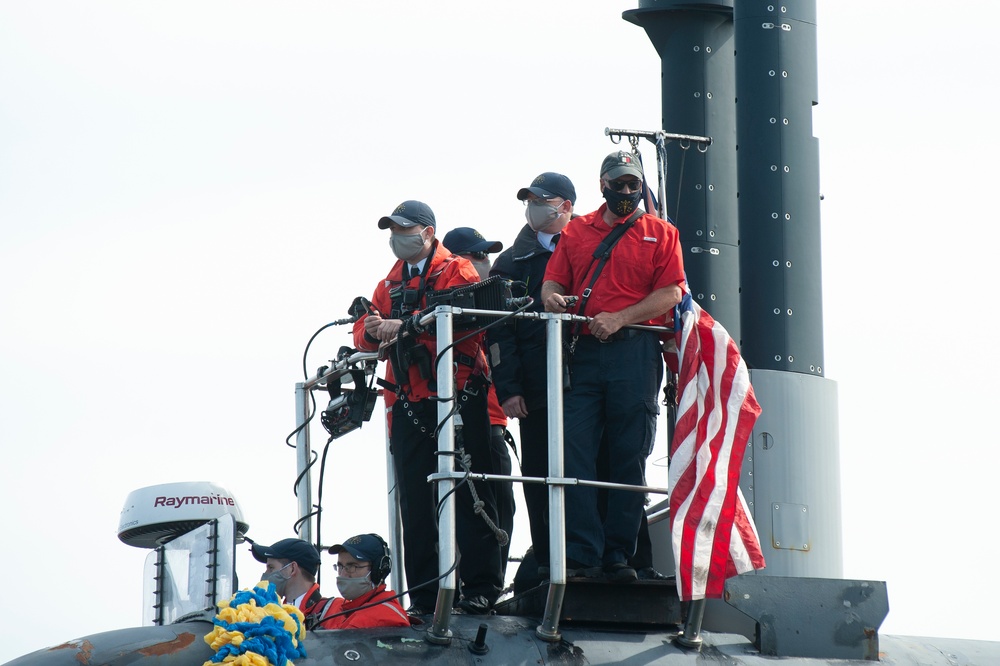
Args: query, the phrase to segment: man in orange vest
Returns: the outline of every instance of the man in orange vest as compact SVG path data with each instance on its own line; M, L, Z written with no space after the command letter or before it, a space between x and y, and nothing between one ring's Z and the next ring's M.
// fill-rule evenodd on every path
M371 309L354 324L354 347L371 352L383 348L389 360L384 381L390 445L395 471L403 532L403 558L412 614L430 614L435 609L439 577L437 549L437 494L426 478L437 471L437 386L438 368L436 335L417 326L415 316L427 307L427 293L479 282L479 274L467 260L453 255L435 238L436 222L431 208L422 202L409 199L378 221L379 228L391 231L389 244L397 260L371 297ZM469 481L459 484L455 497L457 538L461 559L459 569L462 597L457 606L469 614L489 614L503 586L497 502L489 483L474 483L483 514L478 514ZM462 447L471 460L471 472L495 473L490 446L490 424L487 410L488 372L481 335L457 336L453 352L454 391L456 415L448 422L456 427L456 450Z
M321 618L315 629L343 629L381 627L406 627L410 625L409 618L398 601L398 596L386 588L385 581L392 568L389 547L378 534L364 534L355 536L330 548L329 553L338 555L338 562L334 565L338 574L337 585L342 596L329 600L321 613Z

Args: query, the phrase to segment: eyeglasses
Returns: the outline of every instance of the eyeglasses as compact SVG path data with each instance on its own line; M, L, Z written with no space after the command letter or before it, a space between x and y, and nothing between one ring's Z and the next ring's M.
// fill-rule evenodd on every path
M606 181L607 185L615 192L622 192L625 188L629 188L633 192L641 190L642 184L642 180L632 179L630 180L622 180Z
M483 252L467 252L465 253L460 253L459 256L466 257L476 260L482 261L487 259L487 253Z
M344 573L353 574L359 570L370 567L371 563L348 563L344 564L338 563L334 563L334 569L339 573Z

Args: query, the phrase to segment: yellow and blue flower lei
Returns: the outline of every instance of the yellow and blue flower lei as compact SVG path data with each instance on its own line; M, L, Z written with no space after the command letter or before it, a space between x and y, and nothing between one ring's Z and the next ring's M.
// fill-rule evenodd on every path
M293 605L282 604L272 583L261 581L251 590L238 591L230 600L217 603L220 609L214 621L214 629L203 639L217 653L202 666L212 666L221 662L238 666L292 666L291 658L306 657L305 649L301 642L305 637L304 614Z

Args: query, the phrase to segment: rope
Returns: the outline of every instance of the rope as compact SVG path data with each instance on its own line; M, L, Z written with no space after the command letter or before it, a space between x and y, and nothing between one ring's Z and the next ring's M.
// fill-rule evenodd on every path
M501 547L506 546L509 542L509 536L507 532L496 525L484 510L485 502L480 499L476 489L475 484L471 478L467 477L469 489L473 499L473 503L474 513L478 514L492 531ZM457 459L467 475L471 475L471 456L466 453L463 446L457 449L458 454Z

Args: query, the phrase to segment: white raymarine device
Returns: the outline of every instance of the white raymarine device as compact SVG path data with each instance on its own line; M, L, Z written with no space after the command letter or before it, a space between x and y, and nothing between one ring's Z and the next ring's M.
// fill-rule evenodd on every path
M232 514L239 536L245 534L249 528L238 502L226 489L212 482L177 482L146 487L132 491L127 497L121 513L118 529L118 538L125 544L141 548L155 548L214 519L227 514Z

